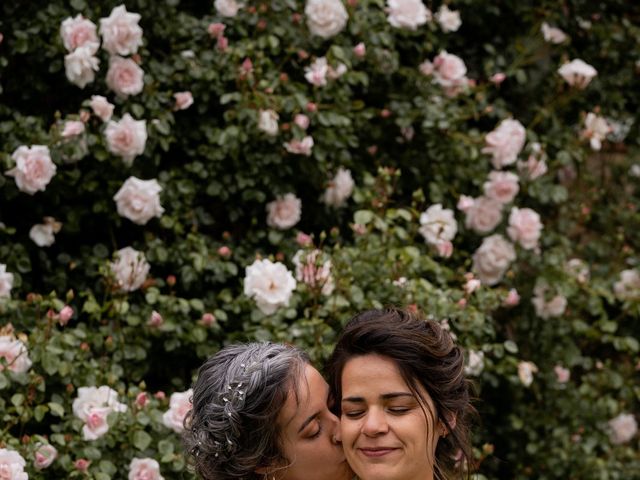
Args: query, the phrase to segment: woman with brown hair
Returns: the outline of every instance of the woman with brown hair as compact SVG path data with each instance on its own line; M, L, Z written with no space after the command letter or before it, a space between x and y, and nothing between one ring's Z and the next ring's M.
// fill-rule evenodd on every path
M339 436L348 462L360 480L427 480L451 478L454 473L464 476L464 464L471 464L472 455L468 428L469 416L474 411L470 403L470 385L464 374L464 359L462 349L455 345L448 332L442 329L437 322L425 320L406 310L391 308L384 310L368 310L354 317L343 330L328 365L329 382L341 421Z

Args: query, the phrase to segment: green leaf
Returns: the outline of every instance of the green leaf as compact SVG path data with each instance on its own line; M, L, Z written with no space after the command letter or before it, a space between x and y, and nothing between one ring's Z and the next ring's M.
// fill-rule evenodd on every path
M54 416L63 417L65 412L63 406L58 403L54 402L50 402L47 404L51 412Z
M372 211L368 210L359 210L354 213L354 223L362 225L366 225L372 221L374 217L374 213Z
M149 434L142 430L136 430L133 436L133 443L135 447L139 450L145 450L150 444L153 438Z

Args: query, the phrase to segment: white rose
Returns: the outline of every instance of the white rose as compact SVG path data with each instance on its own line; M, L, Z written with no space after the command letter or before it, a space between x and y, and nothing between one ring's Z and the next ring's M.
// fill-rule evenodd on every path
M143 91L144 85L144 72L135 61L129 58L123 58L115 55L110 58L106 79L107 87L116 93L120 97L125 98L130 95L136 95Z
M127 112L119 122L109 121L105 130L105 136L107 143L107 147L110 152L121 157L127 166L131 165L135 157L144 153L147 137L146 120L135 121Z
M481 351L469 350L468 361L465 367L465 374L471 376L476 376L480 375L484 368L484 352Z
M569 85L582 89L586 87L597 74L597 70L592 66L580 59L575 59L570 62L563 65L558 69L558 72Z
M325 257L321 250L315 249L310 251L298 250L294 256L292 261L296 268L296 280L312 287L321 287L321 293L326 296L330 295L336 286L331 272L332 264L330 259Z
M193 94L189 91L178 92L174 93L175 105L175 110L184 110L190 107L194 103Z
M108 416L111 411L108 407L94 407L89 409L85 423L82 429L83 439L87 441L93 441L105 435L109 431Z
M95 73L99 68L99 59L94 56L98 48L98 43L87 43L82 46L77 48L72 52L66 55L64 60L65 66L65 73L68 80L78 87L83 88L89 83L93 82L95 78Z
M14 168L6 172L6 174L15 178L15 182L19 190L32 195L39 191L44 191L56 172L56 165L52 162L48 146L35 145L31 147L21 146L12 153L12 158L16 164Z
M473 203L464 210L465 214L465 226L481 234L490 232L502 221L502 204L493 199L482 196L473 200Z
M620 280L614 283L614 287L613 288L615 296L622 301L628 300L640 297L640 273L635 269L629 269L621 271L620 275Z
M40 247L51 246L55 241L55 236L60 230L62 226L62 223L58 222L52 217L45 217L45 222L42 224L36 224L31 227L29 234L30 239Z
M538 367L532 362L526 361L520 361L518 364L518 376L521 382L525 387L529 387L533 381L533 375L538 371Z
M391 25L397 28L406 28L414 30L419 26L431 20L432 15L430 10L426 8L421 0L387 0L387 4L388 20Z
M635 417L631 414L622 413L608 421L609 437L612 444L619 445L628 442L637 434L638 426Z
M294 154L298 154L307 156L311 155L314 142L313 138L310 136L306 136L301 140L295 139L289 142L285 142L284 146L287 151Z
M485 140L486 145L482 150L483 153L487 153L493 155L492 162L493 166L498 169L514 163L523 147L526 139L526 131L523 126L519 121L511 119L505 119L493 131L486 135Z
M327 83L327 76L329 72L329 68L326 57L319 57L309 66L305 68L305 79L313 85L318 86L325 86Z
M29 357L26 345L21 341L10 336L4 335L0 337L0 358L4 358L7 364L7 369L15 373L26 373L32 365L32 362ZM0 371L2 371L5 367L0 364Z
M100 33L103 39L103 48L111 54L124 56L136 53L138 49L142 44L142 29L138 24L141 17L138 13L128 13L124 4L113 8L109 17L100 19Z
M420 234L424 237L426 242L432 245L436 245L453 240L457 232L457 223L453 211L449 209L444 209L441 204L433 204L426 211L421 213L419 221L421 225L419 229Z
M592 150L597 151L601 150L602 142L612 130L611 126L605 118L590 112L585 118L585 130L583 130L582 135L584 138L589 139Z
M277 113L273 110L269 109L270 110L260 110L259 114L258 127L260 130L264 131L267 135L274 136L278 134L278 121L279 117Z
M28 480L28 474L24 470L26 462L22 456L18 452L4 448L0 448L0 475L3 480Z
M193 389L182 392L173 392L170 398L170 409L163 414L163 424L177 433L181 433L184 429L184 420L188 412L191 410L192 406L191 399L193 395Z
M143 252L138 251L130 247L126 247L116 252L116 260L110 264L111 271L116 281L117 286L122 290L129 292L134 291L141 287L145 280L150 270L150 266L146 260Z
M340 167L334 177L329 183L322 196L322 201L327 205L338 208L344 206L349 197L352 195L355 184L351 174L350 170Z
M266 209L268 214L267 217L267 222L268 226L282 230L290 228L299 222L301 215L301 200L292 193L288 193L282 197L278 197L273 201L267 204Z
M149 458L133 458L129 467L128 480L164 480L164 478L160 472L160 465L155 459Z
M566 34L560 29L555 27L552 27L545 22L543 22L541 26L541 31L543 35L544 40L551 43L558 44L565 42L568 38Z
M118 401L118 393L109 387L104 385L99 387L80 387L78 390L78 395L74 400L72 404L72 410L75 416L84 422L83 431L83 438L86 440L95 440L106 434L109 428L107 421L108 415L113 412L124 412L128 409L126 405Z
M267 259L253 261L254 263L246 268L246 273L244 281L244 294L249 297L254 299L259 309L266 315L272 315L280 306L288 306L292 294L296 287L296 281L292 274L283 264L278 262L274 263Z
M119 215L124 217L139 225L145 225L152 217L160 217L164 211L160 203L160 198L159 194L163 189L155 179L149 180L141 180L131 175L124 183L113 198L117 205L117 210Z
M481 245L473 255L473 269L477 274L482 283L489 286L497 284L502 278L504 274L516 257L515 251L512 244L499 234L495 234L484 239Z
M467 69L463 60L459 57L446 51L442 51L434 58L433 65L433 75L436 82L444 87L456 87L467 83L466 77Z
M341 0L307 0L305 8L305 14L307 18L307 24L311 34L326 38L332 37L344 29L348 19L348 14Z
M492 171L488 177L488 181L484 183L483 187L485 196L493 199L502 204L506 204L512 202L519 191L518 176L510 172Z
M216 10L219 15L226 17L235 17L241 7L241 5L235 0L215 0L214 5Z
M57 457L58 453L56 448L50 444L37 444L35 453L34 454L34 466L37 470L41 470L46 468L50 466Z
M444 32L453 32L457 31L460 27L462 23L460 17L460 13L456 11L449 10L447 6L443 4L435 15L437 21Z
M99 117L104 123L110 120L112 116L114 108L114 105L109 102L104 96L97 95L93 95L90 101L90 105L95 115Z
M520 209L513 206L509 218L509 226L507 232L512 241L517 242L525 249L533 249L537 247L543 226L538 213L528 208Z
M65 48L70 52L88 43L98 44L99 40L96 33L96 25L79 14L74 18L68 17L61 23L60 32Z
M14 277L12 273L6 271L6 264L0 264L0 298L10 298L10 292L13 286L13 281Z
M549 300L547 300L548 285L542 281L534 288L534 296L532 300L536 313L540 318L547 319L553 317L558 317L562 315L566 309L567 303L567 299L562 295L558 294L554 296Z

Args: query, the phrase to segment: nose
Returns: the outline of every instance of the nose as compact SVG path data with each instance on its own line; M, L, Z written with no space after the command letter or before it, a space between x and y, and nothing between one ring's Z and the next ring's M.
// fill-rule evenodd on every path
M372 408L366 413L361 430L364 435L370 436L374 436L388 432L388 425L385 414L381 409Z

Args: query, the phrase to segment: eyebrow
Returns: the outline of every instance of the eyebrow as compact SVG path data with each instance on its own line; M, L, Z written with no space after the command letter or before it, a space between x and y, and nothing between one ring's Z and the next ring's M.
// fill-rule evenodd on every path
M393 392L384 394L379 397L384 400L388 400L397 398L402 397L410 397L415 398L414 394L407 392ZM360 403L364 403L364 397L353 396L347 397L342 399L342 402Z
M306 427L320 415L320 411L318 411L307 418L302 424L298 430L298 434L302 432Z

